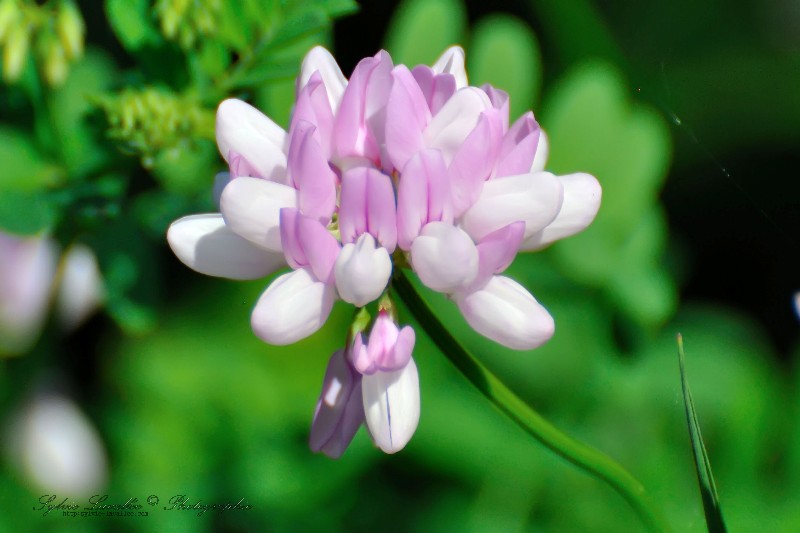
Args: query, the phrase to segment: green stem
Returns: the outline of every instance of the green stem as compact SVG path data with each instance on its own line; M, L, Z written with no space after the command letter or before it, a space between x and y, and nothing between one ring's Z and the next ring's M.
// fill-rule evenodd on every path
M528 433L549 449L578 467L608 483L628 502L651 531L670 531L669 526L646 492L642 484L611 458L563 433L545 419L516 395L462 346L446 329L417 292L401 268L396 268L392 285L423 328L444 354L469 381L495 405Z

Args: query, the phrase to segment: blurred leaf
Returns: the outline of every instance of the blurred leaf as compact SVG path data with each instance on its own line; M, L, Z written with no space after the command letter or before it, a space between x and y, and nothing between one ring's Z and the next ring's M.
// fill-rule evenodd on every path
M214 169L222 170L223 161L219 158L215 143L205 140L199 140L195 142L182 144L158 152L153 162L153 174L166 191L183 194L189 194L211 189L214 177Z
M163 238L170 223L191 211L189 202L186 195L174 193L162 190L152 190L140 194L134 199L133 212L143 229L149 233L151 237L159 239Z
M85 176L99 170L103 165L108 163L111 157L98 138L98 134L88 121L88 114L95 107L90 98L108 89L115 81L116 67L110 58L102 51L95 49L89 49L82 59L73 66L70 74L63 86L53 92L50 105L52 122L59 141L61 158L72 178Z
M0 160L4 166L0 174L0 191L19 191L32 192L54 185L63 178L63 171L45 159L38 151L32 138L18 130L0 125Z
M155 21L149 0L105 0L105 11L111 26L123 46L130 51L138 50L144 47L158 46L164 43Z
M574 70L555 88L546 105L542 123L550 138L550 161L546 168L559 174L583 171L596 175L603 188L603 200L597 218L587 230L552 247L552 254L567 275L588 285L606 288L628 316L643 325L655 325L667 318L674 309L675 290L660 266L666 239L666 225L661 211L656 209L659 192L666 174L670 151L669 135L664 120L648 108L633 106L629 103L624 82L614 69L602 63L591 63Z
M32 235L53 228L57 218L57 208L46 195L13 191L5 191L0 194L0 228L11 233L22 235Z
M462 44L466 32L467 20L466 10L461 0L405 0L397 7L385 37L385 45L395 62L411 65L422 64L432 64L450 45Z
M493 15L480 20L474 28L467 57L470 84L478 86L487 83L510 93L510 113L512 120L531 108L532 104L538 100L542 74L541 60L538 43L530 28L522 20L506 15Z
M685 369L685 358L682 337L679 333L677 338L680 373L684 404L697 476L708 530L711 533L725 532L726 530L721 512L716 486L697 417L696 412Z

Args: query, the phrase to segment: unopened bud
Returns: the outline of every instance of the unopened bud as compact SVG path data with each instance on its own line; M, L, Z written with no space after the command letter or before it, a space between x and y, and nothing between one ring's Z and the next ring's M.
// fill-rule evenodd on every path
M17 25L10 29L6 44L3 52L3 76L6 82L13 83L19 79L28 56L28 52L30 36L29 27L26 25Z
M56 29L64 51L66 58L72 60L79 58L83 52L84 45L85 25L80 12L76 5L70 0L65 0L61 4L58 10L56 21Z
M44 76L48 84L52 86L59 86L64 82L68 74L68 64L64 48L59 40L51 39L43 48L43 70Z
M19 9L15 0L0 0L0 43L2 43L7 35L18 19L20 14Z

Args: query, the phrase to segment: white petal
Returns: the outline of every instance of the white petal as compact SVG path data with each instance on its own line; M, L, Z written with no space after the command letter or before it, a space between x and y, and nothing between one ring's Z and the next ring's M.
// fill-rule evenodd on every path
M10 461L43 492L79 496L90 496L104 487L107 477L107 460L100 436L87 418L70 399L59 396L41 396L36 398L13 418L8 431L8 441L6 449Z
M51 239L43 237L19 238L0 232L0 352L7 351L14 353L26 350L35 339L45 318L50 292L55 274L58 251L56 245Z
M465 67L465 57L464 50L459 46L452 46L445 51L437 60L432 67L436 73L448 73L454 75L456 82L456 88L459 89L468 86L468 82Z
M341 101L347 82L338 64L329 51L321 46L316 46L307 53L302 63L300 75L298 81L298 91L304 87L314 72L319 71L326 89L330 105L332 110L335 115Z
M535 250L540 249L555 241L575 234L586 228L594 219L600 207L602 192L600 183L592 176L583 172L559 177L564 189L564 197L561 209L554 221L542 230L527 237L520 247L521 250Z
M533 162L532 163L531 172L539 172L544 170L549 154L549 140L544 130L540 130L539 140Z
M392 262L387 250L381 246L377 246L371 234L364 233L353 243L345 244L337 257L334 269L337 289L342 300L360 307L364 306L380 297L386 287L392 272Z
M216 117L216 138L219 150L224 159L228 161L229 153L233 151L243 156L255 169L261 177L281 183L285 181L287 158L284 148L286 141L286 132L265 115L252 106L238 99L226 99L219 105Z
M554 322L551 316L533 297L526 289L512 279L502 276L494 276L483 289L467 294L458 294L454 299L463 315L472 328L486 337L512 349L523 350L536 348L551 338L554 332Z
M417 428L420 412L419 375L414 359L410 359L408 363L403 369L391 372L376 372L370 375L364 375L362 381L362 391L367 425L375 444L387 453L395 453L404 448Z
M292 187L257 178L239 177L231 181L223 190L220 201L221 210L227 225L232 231L259 246L278 252L282 251L280 232L280 209L297 207L297 191Z
M470 237L464 231L459 228L443 222L432 222L424 226L420 234L412 243L410 251L412 264L420 279L425 285L434 290L446 293L452 293L462 289L474 280L477 275L479 258L477 248Z
M236 234L226 226L221 214L201 214L184 217L171 224L166 236L171 248L179 260L194 270L203 274L241 280L262 278L286 264L283 254L270 251L255 245Z
M480 196L474 205L462 216L461 227L477 241L490 233L516 221L525 222L525 238L541 230L556 218L563 200L563 187L560 180L552 174L545 172L536 173L498 178L486 181Z
M267 343L277 345L287 345L298 341L316 332L326 321L335 300L335 287L317 280L307 267L282 275L273 281L257 302L251 317L251 325L256 335Z
M87 246L77 243L68 250L63 260L63 269L58 293L57 306L59 318L63 326L69 331L81 324L97 308L104 298L104 288L96 258L92 250Z
M447 165L451 162L454 155L469 134L475 127L482 112L491 108L491 103L486 93L476 87L465 87L454 94L431 120L424 133L426 146L441 149Z

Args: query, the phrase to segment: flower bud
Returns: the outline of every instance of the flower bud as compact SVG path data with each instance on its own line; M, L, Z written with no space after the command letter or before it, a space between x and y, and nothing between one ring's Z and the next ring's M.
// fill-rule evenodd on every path
M405 367L399 370L387 372L378 371L373 374L363 376L362 383L363 405L368 428L375 444L387 453L395 453L403 449L413 435L417 427L420 414L419 375L414 359L410 359Z
M326 372L321 393L314 415L308 444L313 452L321 452L332 458L340 457L354 437L364 419L362 392L361 375L354 370L347 359L345 350L337 350L330 359Z
M11 83L16 82L19 78L25 65L28 55L30 36L29 27L23 23L10 28L9 32L3 53L3 76L6 82Z
M16 0L2 0L0 3L0 44L2 44L6 36L11 28L14 27L18 20L20 13Z
M104 298L104 289L96 258L92 250L85 245L77 244L69 249L64 257L61 278L58 291L57 308L60 321L67 330L73 330L89 317L97 308Z
M85 29L84 21L78 8L72 0L66 0L61 3L57 13L56 24L56 29L65 55L68 60L74 60L80 57L83 53Z
M69 70L64 48L59 40L53 39L46 39L44 44L39 48L40 52L43 56L43 71L45 79L50 86L59 86L66 80Z
M345 301L361 307L377 299L385 289L392 271L392 261L386 249L376 245L375 241L371 234L364 233L353 243L345 244L337 257L334 269L337 289L341 298Z

